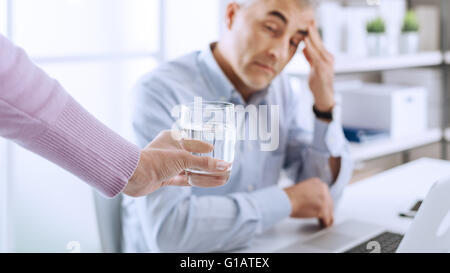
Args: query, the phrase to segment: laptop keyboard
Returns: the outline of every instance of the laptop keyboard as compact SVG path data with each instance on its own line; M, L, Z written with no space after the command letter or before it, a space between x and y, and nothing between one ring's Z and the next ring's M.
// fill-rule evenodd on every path
M404 236L399 234L389 232L385 232L345 252L346 253L395 253L399 246Z

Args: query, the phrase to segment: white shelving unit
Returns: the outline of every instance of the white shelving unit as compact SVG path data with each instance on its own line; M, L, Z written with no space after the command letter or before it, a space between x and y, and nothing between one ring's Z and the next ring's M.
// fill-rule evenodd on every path
M450 51L447 51L445 54L445 62L446 64L450 64Z
M416 54L380 57L355 57L342 55L335 58L335 74L367 72L398 69L433 66L439 66L445 62L450 64L450 52L444 54L439 51L431 51L427 52L420 52ZM419 135L414 135L400 139L388 139L362 144L351 144L351 150L354 160L358 162L369 160L389 155L402 152L441 141L444 134L440 128L429 130ZM309 65L306 60L302 55L298 54L285 70L288 74L296 76L307 76L310 70ZM450 140L450 129L446 133L447 139Z
M340 55L342 56L336 56L335 63L335 70L336 74L351 73L378 71L396 69L418 67L435 66L443 63L444 57L440 51L432 51L428 52L422 52L410 55L403 55L380 57L359 57ZM305 59L302 55L296 55L289 65L286 68L286 72L292 75L299 75L303 76L308 74L310 70L309 66ZM450 52L445 55L446 61L450 62Z
M450 128L447 128L444 133L444 136L447 141L450 141Z
M362 144L351 144L350 150L354 160L359 162L389 155L397 153L419 147L424 146L435 143L441 140L443 135L441 129L437 128L424 132L423 134L413 135L409 137L396 139L390 139L375 141L370 143ZM450 135L450 129L449 131L449 137Z
M444 137L447 142L449 142L450 140L450 128L447 128L444 133ZM450 64L450 51L447 51L444 56L444 59L446 64Z
M382 57L372 58L374 57L362 58L340 57L336 59L336 73L348 73L361 72L376 71L405 68L433 66L442 64L443 57L440 51L432 52L423 52L411 55L403 55Z

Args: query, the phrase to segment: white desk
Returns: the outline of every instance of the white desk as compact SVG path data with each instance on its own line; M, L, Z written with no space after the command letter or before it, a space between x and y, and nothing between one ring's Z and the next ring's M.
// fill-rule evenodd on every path
M405 233L413 220L402 218L397 215L412 206L417 200L425 198L430 188L438 179L450 176L450 162L424 158L390 170L355 184L348 186L336 210L335 219L336 225L350 219L354 219L374 223L385 227L390 230L398 232ZM296 242L301 239L305 239L312 235L319 230L316 219L306 220L286 219L254 240L252 247L238 252L272 252Z

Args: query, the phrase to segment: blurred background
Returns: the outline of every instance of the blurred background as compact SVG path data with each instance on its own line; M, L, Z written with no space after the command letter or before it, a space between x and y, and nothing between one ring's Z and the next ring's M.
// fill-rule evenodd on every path
M318 0L317 12L321 34L327 47L336 57L336 87L342 120L356 164L354 182L420 157L449 158L447 141L450 137L448 113L448 76L450 29L449 19L450 5L447 0ZM224 9L228 0L0 0L0 32L25 49L36 63L49 74L59 80L69 93L98 118L126 138L133 140L131 127L132 89L138 78L161 63L194 50L200 50L219 37L223 27ZM93 194L91 189L63 170L11 143L0 140L0 252L70 252L74 246L69 242L78 242L82 252L102 252ZM307 88L308 65L301 54L297 54L286 70L305 104L305 112L310 116L303 126L312 130L311 97Z

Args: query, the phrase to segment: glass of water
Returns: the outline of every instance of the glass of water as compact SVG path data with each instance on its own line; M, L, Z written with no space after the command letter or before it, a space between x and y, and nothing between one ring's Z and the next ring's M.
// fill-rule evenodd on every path
M229 103L219 102L195 102L190 104L181 106L181 110L179 123L179 127L183 138L188 139L198 140L209 143L214 147L213 151L207 154L201 154L193 153L194 155L210 157L231 163L234 161L236 138L236 129L234 105ZM194 169L187 169L186 172L190 185L201 187L216 187L224 185L228 181L232 168L231 164L229 169L223 172L207 172Z

